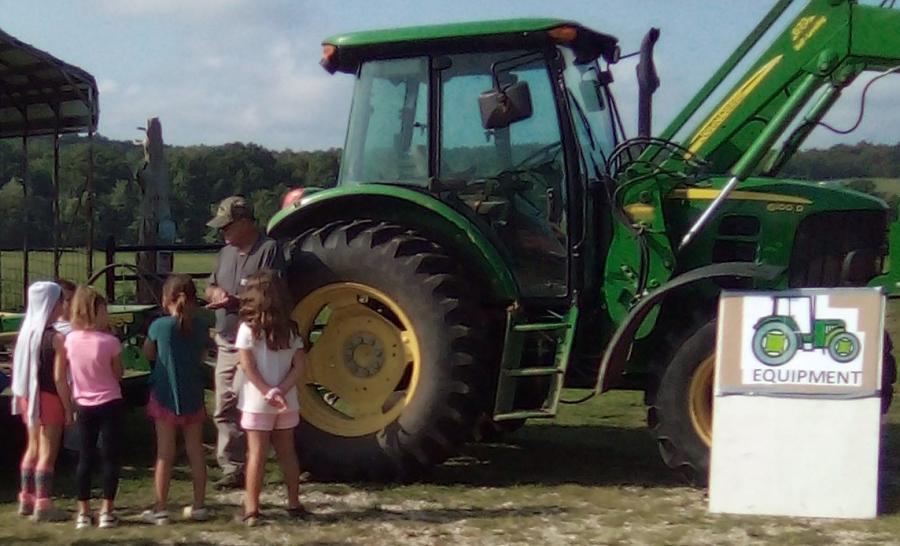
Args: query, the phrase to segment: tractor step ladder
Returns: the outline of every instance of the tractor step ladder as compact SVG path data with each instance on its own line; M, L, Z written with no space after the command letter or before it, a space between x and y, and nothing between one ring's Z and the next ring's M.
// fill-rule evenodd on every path
M564 316L554 313L548 317L542 317L539 322L525 322L521 314L511 309L507 314L507 327L498 383L493 419L499 421L533 418L550 418L556 415L572 345L578 313L577 307L573 305ZM530 366L522 362L527 341L536 337L549 338L555 342L555 352L552 366ZM540 403L534 407L516 407L516 395L523 383L536 377L549 377L550 381L545 395Z

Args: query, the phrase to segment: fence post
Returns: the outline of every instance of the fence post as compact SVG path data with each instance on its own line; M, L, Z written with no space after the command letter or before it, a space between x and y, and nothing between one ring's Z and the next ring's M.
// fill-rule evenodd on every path
M93 142L93 129L89 129L88 134L88 168L86 186L87 191L86 208L86 212L88 219L87 254L87 278L93 277L94 255L94 210L93 195L94 189L93 185L94 165Z
M105 272L105 280L106 298L112 304L115 300L115 268L109 267ZM116 243L114 235L111 235L107 238L105 251L107 267L116 262Z
M60 212L59 189L60 188L59 175L60 136L58 127L53 138L53 162L52 195L53 199L51 205L53 218L52 219L52 225L53 231L52 235L53 251L53 278L57 280L60 276L61 251L60 246ZM57 113L57 123L59 118Z
M22 175L24 214L24 227L22 244L23 258L22 301L22 309L27 308L28 298L29 276L29 240L30 218L29 193L30 178L28 156L28 136L27 131L22 138Z

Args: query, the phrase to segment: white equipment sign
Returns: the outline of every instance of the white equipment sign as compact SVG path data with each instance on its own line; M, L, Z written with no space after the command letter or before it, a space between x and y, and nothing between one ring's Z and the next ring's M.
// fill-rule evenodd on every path
M883 333L884 299L879 290L863 288L811 289L776 293L726 292L720 299L714 395L713 442L711 453L709 507L711 512L821 517L868 518L876 516L881 402L880 398Z

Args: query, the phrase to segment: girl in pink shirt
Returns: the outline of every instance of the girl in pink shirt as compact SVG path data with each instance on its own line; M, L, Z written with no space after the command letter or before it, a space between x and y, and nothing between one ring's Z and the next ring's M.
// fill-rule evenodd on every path
M76 409L76 421L80 432L79 460L76 472L79 512L76 521L76 528L81 529L93 525L90 505L91 475L93 469L98 436L103 433L103 441L100 448L103 488L103 500L99 520L99 528L112 528L119 523L114 511L114 502L118 485L120 467L119 456L125 406L119 382L124 372L120 358L121 344L117 338L108 333L108 320L106 300L89 286L79 286L76 291L71 304L72 331L65 338L65 350L72 382L72 393Z

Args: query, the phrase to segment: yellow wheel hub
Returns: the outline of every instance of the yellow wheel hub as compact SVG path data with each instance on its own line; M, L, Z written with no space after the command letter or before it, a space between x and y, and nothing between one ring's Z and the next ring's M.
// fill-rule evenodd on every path
M712 403L715 363L715 355L711 354L697 368L690 382L688 400L690 415L694 429L707 446L711 446L712 436Z
M317 289L297 304L292 315L304 337L310 341L304 373L299 382L298 389L302 418L317 428L336 435L351 437L377 432L395 420L411 400L418 382L421 360L418 340L411 321L395 301L374 288L359 283L335 283Z

